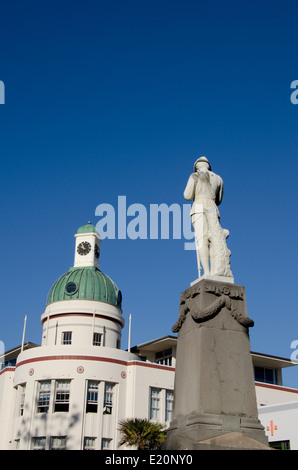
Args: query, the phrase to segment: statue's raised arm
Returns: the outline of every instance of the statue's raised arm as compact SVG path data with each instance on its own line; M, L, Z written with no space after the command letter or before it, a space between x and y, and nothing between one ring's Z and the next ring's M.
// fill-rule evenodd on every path
M186 187L184 191L184 198L187 200L193 200L195 195L195 186L197 178L194 172L193 174L191 174L187 183Z

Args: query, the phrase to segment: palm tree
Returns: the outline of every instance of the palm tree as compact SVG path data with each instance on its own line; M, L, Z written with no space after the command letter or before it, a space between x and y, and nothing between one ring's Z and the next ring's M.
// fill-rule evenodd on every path
M146 419L132 418L121 421L119 431L121 432L122 436L119 447L125 444L129 446L136 446L138 450L152 450L158 448L164 441L166 437L166 432L163 425L159 423L153 423Z

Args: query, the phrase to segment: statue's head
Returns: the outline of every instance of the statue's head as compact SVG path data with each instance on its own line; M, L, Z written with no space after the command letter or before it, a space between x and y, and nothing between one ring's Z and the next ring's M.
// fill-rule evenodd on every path
M208 160L205 156L201 156L203 157L199 157L194 164L194 171L196 172L197 170L208 169L210 172L211 170L211 166Z

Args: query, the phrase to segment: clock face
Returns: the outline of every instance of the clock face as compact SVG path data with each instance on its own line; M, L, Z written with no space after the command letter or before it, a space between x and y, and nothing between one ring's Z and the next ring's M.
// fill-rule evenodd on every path
M95 257L98 259L99 258L100 250L98 245L95 245L95 252L94 250L95 254Z
M81 255L87 255L91 250L91 244L88 242L82 242L78 245L77 252Z

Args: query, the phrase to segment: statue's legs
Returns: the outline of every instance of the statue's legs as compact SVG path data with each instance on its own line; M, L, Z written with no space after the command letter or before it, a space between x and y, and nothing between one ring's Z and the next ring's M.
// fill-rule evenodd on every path
M197 252L198 268L199 272L202 265L203 270L205 275L210 273L210 267L209 262L210 258L209 247L208 224L206 216L203 212L195 213L192 217L192 222L194 230L195 236L196 248Z

